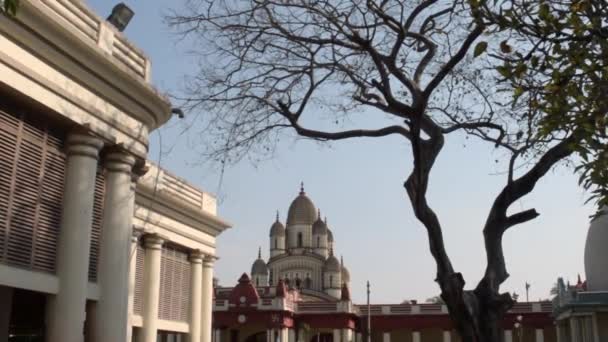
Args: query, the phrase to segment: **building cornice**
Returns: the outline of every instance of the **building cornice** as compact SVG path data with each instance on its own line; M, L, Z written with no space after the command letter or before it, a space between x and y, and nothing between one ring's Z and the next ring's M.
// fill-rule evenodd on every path
M23 37L14 37L20 31L14 26L22 26L47 44L52 48L35 51L38 56L46 61L55 62L54 67L82 85L103 89L103 94L126 113L144 124L151 130L157 128L170 118L170 102L149 83L150 64L147 57L129 43L121 34L78 1L32 0L22 2L16 19L10 19L4 16L0 18L0 31L18 41ZM61 61L57 61L57 51L63 56ZM100 84L90 84L93 78Z

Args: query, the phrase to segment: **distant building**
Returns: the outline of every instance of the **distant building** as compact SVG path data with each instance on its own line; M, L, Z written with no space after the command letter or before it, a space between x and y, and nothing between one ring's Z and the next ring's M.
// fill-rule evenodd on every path
M15 19L0 14L0 341L101 342L211 341L211 320L213 263L216 258L215 239L229 225L217 216L216 198L146 161L149 133L164 124L171 116L171 103L150 84L150 60L111 25L93 13L79 0L34 0L21 2Z
M278 217L271 226L269 237L269 259L265 261L260 250L252 266L250 276L244 273L234 287L216 287L213 318L214 342L366 342L368 307L352 303L350 292L350 272L335 256L336 240L328 225L303 188L290 205L285 226ZM399 304L371 304L370 309L372 342L456 342L460 339L454 330L445 305L410 302ZM556 342L555 329L551 315L552 305L548 302L516 303L503 322L504 342Z
M585 249L585 269L587 280L583 282L579 276L577 284L573 286L564 283L563 279L559 278L557 284L557 295L554 300L556 326L559 342L601 342L608 341L608 217L605 213L592 221L589 229Z

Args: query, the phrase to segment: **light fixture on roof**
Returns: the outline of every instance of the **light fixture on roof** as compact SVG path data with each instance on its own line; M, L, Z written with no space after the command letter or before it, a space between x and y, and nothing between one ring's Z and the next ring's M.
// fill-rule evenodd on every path
M134 15L134 11L125 4L121 2L112 9L112 13L108 16L107 21L117 28L122 33L127 26Z

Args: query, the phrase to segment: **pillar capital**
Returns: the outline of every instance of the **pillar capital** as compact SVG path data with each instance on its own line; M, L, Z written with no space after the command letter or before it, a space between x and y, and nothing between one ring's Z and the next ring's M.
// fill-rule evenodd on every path
M203 263L204 257L205 259L205 254L203 253L199 250L194 250L190 252L189 257L191 263L195 264L199 264Z
M136 158L131 154L117 147L114 147L105 153L104 160L104 166L108 171L119 172L127 174L131 174L131 173L136 162Z
M147 234L145 235L144 236L144 245L146 249L153 249L160 250L164 241L161 237L155 234Z
M214 256L210 255L205 255L204 259L203 260L203 267L206 268L212 268L216 259L218 259Z
M68 134L66 141L66 152L68 156L74 155L78 155L90 157L98 160L99 152L102 148L104 144L103 140L100 138L86 133L81 131L75 131Z
M131 236L131 242L134 243L138 242L139 238L143 235L142 232L138 231L134 229L133 230Z

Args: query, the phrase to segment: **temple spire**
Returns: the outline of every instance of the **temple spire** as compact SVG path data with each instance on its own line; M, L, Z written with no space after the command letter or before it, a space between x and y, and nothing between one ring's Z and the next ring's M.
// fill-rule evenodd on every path
M276 222L279 222L279 210L277 210L276 213Z
M340 263L343 268L344 266L343 257L341 254Z
M304 182L302 181L300 185L300 194L305 194L304 186Z
M261 247L260 245L258 252L258 259L261 259Z

